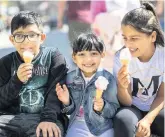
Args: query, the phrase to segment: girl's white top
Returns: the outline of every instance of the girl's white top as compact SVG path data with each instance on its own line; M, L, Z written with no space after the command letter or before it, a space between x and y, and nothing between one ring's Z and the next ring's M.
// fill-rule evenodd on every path
M136 106L138 108L143 111L149 111L151 106L153 102L156 97L158 90L162 82L163 84L164 82L164 68L165 70L164 61L164 48L159 46L156 46L156 48L155 52L151 58L148 62L142 62L137 58L132 58L132 60L130 61L128 70L130 75L131 84L132 98L132 104ZM119 58L120 54L118 51L114 59L114 63L113 74L117 80L117 75L122 65Z

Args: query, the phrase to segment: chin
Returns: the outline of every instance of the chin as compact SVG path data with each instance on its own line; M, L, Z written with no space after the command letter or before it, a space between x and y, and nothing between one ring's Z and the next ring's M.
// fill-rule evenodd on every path
M140 56L136 51L135 53L131 53L132 57L140 57Z

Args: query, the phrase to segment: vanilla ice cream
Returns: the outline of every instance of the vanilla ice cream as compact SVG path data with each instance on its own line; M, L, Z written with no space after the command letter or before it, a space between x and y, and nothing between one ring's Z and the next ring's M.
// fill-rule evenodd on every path
M109 83L107 79L105 77L101 76L100 75L96 81L95 80L96 92L96 99L100 99L102 96L104 90L106 90Z
M131 58L131 54L128 48L125 48L121 50L120 55L120 61L122 65L128 65L132 57Z
M25 51L24 53L23 51L23 58L25 63L31 63L34 57L34 54L33 53L29 51Z

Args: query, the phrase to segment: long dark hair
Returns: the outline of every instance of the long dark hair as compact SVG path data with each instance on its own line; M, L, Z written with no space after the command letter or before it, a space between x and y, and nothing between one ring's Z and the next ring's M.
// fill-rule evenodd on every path
M164 35L162 29L161 29L159 21L154 9L153 5L150 3L143 3L141 7L133 10L126 14L123 19L122 21L122 25L130 25L136 29L138 31L146 34L149 35L154 31L156 31L157 35L156 37L155 46L158 45L164 47Z

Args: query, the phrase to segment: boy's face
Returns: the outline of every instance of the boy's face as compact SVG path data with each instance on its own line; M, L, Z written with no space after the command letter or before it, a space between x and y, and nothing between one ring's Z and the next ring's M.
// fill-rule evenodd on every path
M77 52L76 55L74 55L72 56L73 60L81 70L85 76L86 77L90 77L96 72L98 67L99 67L101 61L101 57L102 58L104 57L104 53L99 53L98 51L94 50L90 51L85 51Z
M22 57L23 57L23 53L24 51L28 51L32 52L35 56L39 53L40 49L40 46L44 41L46 37L46 35L42 33L39 29L36 24L31 24L33 25L29 25L25 27L26 28L21 27L14 31L12 35L9 38L12 43L20 55Z

